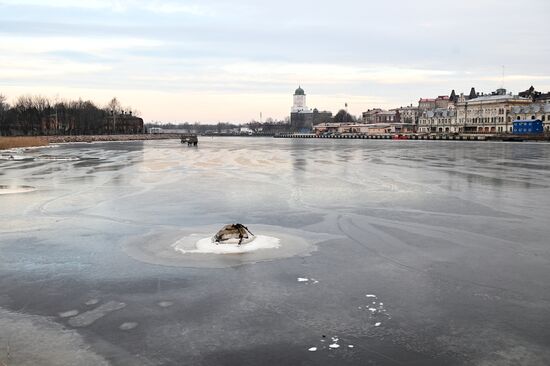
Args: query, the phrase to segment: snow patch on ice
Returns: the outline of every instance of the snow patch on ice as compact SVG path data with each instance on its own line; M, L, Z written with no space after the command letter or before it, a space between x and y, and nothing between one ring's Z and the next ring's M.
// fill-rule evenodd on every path
M310 280L307 278L302 278L301 277L297 278L297 281L300 282L307 282Z
M62 318L72 317L78 315L79 311L77 310L69 310L71 311L62 312L58 314L58 315Z
M276 249L280 247L280 239L273 237L261 235L257 235L253 241L239 245L237 243L233 244L218 244L212 241L211 237L201 239L196 242L196 249L185 249L184 243L180 241L176 242L172 246L175 250L183 254L242 254L265 249Z
M173 302L169 301L160 301L162 302L158 302L158 306L165 308L169 307L173 305Z
M329 347L329 348L334 349L336 349L340 347L340 345L336 343L332 343L334 344L330 344Z
M138 324L137 322L126 322L122 324L119 327L120 330L130 330L135 328L139 325Z
M99 303L99 299L91 299L87 301L86 300L85 305L92 306L90 305L95 305Z
M313 352L317 351L317 347L312 347L308 349L308 351Z
M381 322L376 322L378 323L374 323L376 324L373 326L378 327L381 325Z

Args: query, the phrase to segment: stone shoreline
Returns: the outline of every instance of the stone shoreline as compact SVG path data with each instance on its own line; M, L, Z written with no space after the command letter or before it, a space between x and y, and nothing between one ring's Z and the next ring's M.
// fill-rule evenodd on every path
M180 134L135 134L131 135L75 135L65 136L61 135L55 136L28 136L6 137L0 137L0 150L35 147L48 146L49 144L70 143L77 143L81 142L85 143L117 141L134 141L155 140L176 139L180 139Z
M135 141L152 140L175 139L179 139L181 135L177 134L136 134L132 135L89 135L55 136L45 136L49 143L67 143L84 142L88 143L95 142L120 141Z

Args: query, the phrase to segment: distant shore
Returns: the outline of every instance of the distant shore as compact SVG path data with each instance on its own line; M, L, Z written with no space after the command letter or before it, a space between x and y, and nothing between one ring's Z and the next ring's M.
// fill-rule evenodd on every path
M131 135L81 135L59 136L30 136L0 137L0 150L16 148L47 146L51 143L53 144L62 143L72 143L83 142L88 143L95 142L118 141L134 141L151 140L174 139L180 139L180 134L133 134Z

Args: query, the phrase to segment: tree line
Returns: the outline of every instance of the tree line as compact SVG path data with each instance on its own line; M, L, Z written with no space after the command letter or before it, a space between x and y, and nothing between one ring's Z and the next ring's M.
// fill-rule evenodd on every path
M55 101L43 96L35 96L27 95L19 97L12 105L8 104L7 99L4 95L0 94L0 135L5 136L23 135L27 136L46 135L81 135L102 134L143 133L143 120L137 116L137 112L130 107L123 108L117 98L113 98L105 107L99 107L90 100Z

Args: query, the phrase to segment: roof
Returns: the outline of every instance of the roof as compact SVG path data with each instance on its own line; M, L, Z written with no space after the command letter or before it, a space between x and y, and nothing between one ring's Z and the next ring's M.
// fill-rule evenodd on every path
M302 90L301 86L299 86L298 89L295 90L295 94L293 95L305 95L305 93L303 89Z

